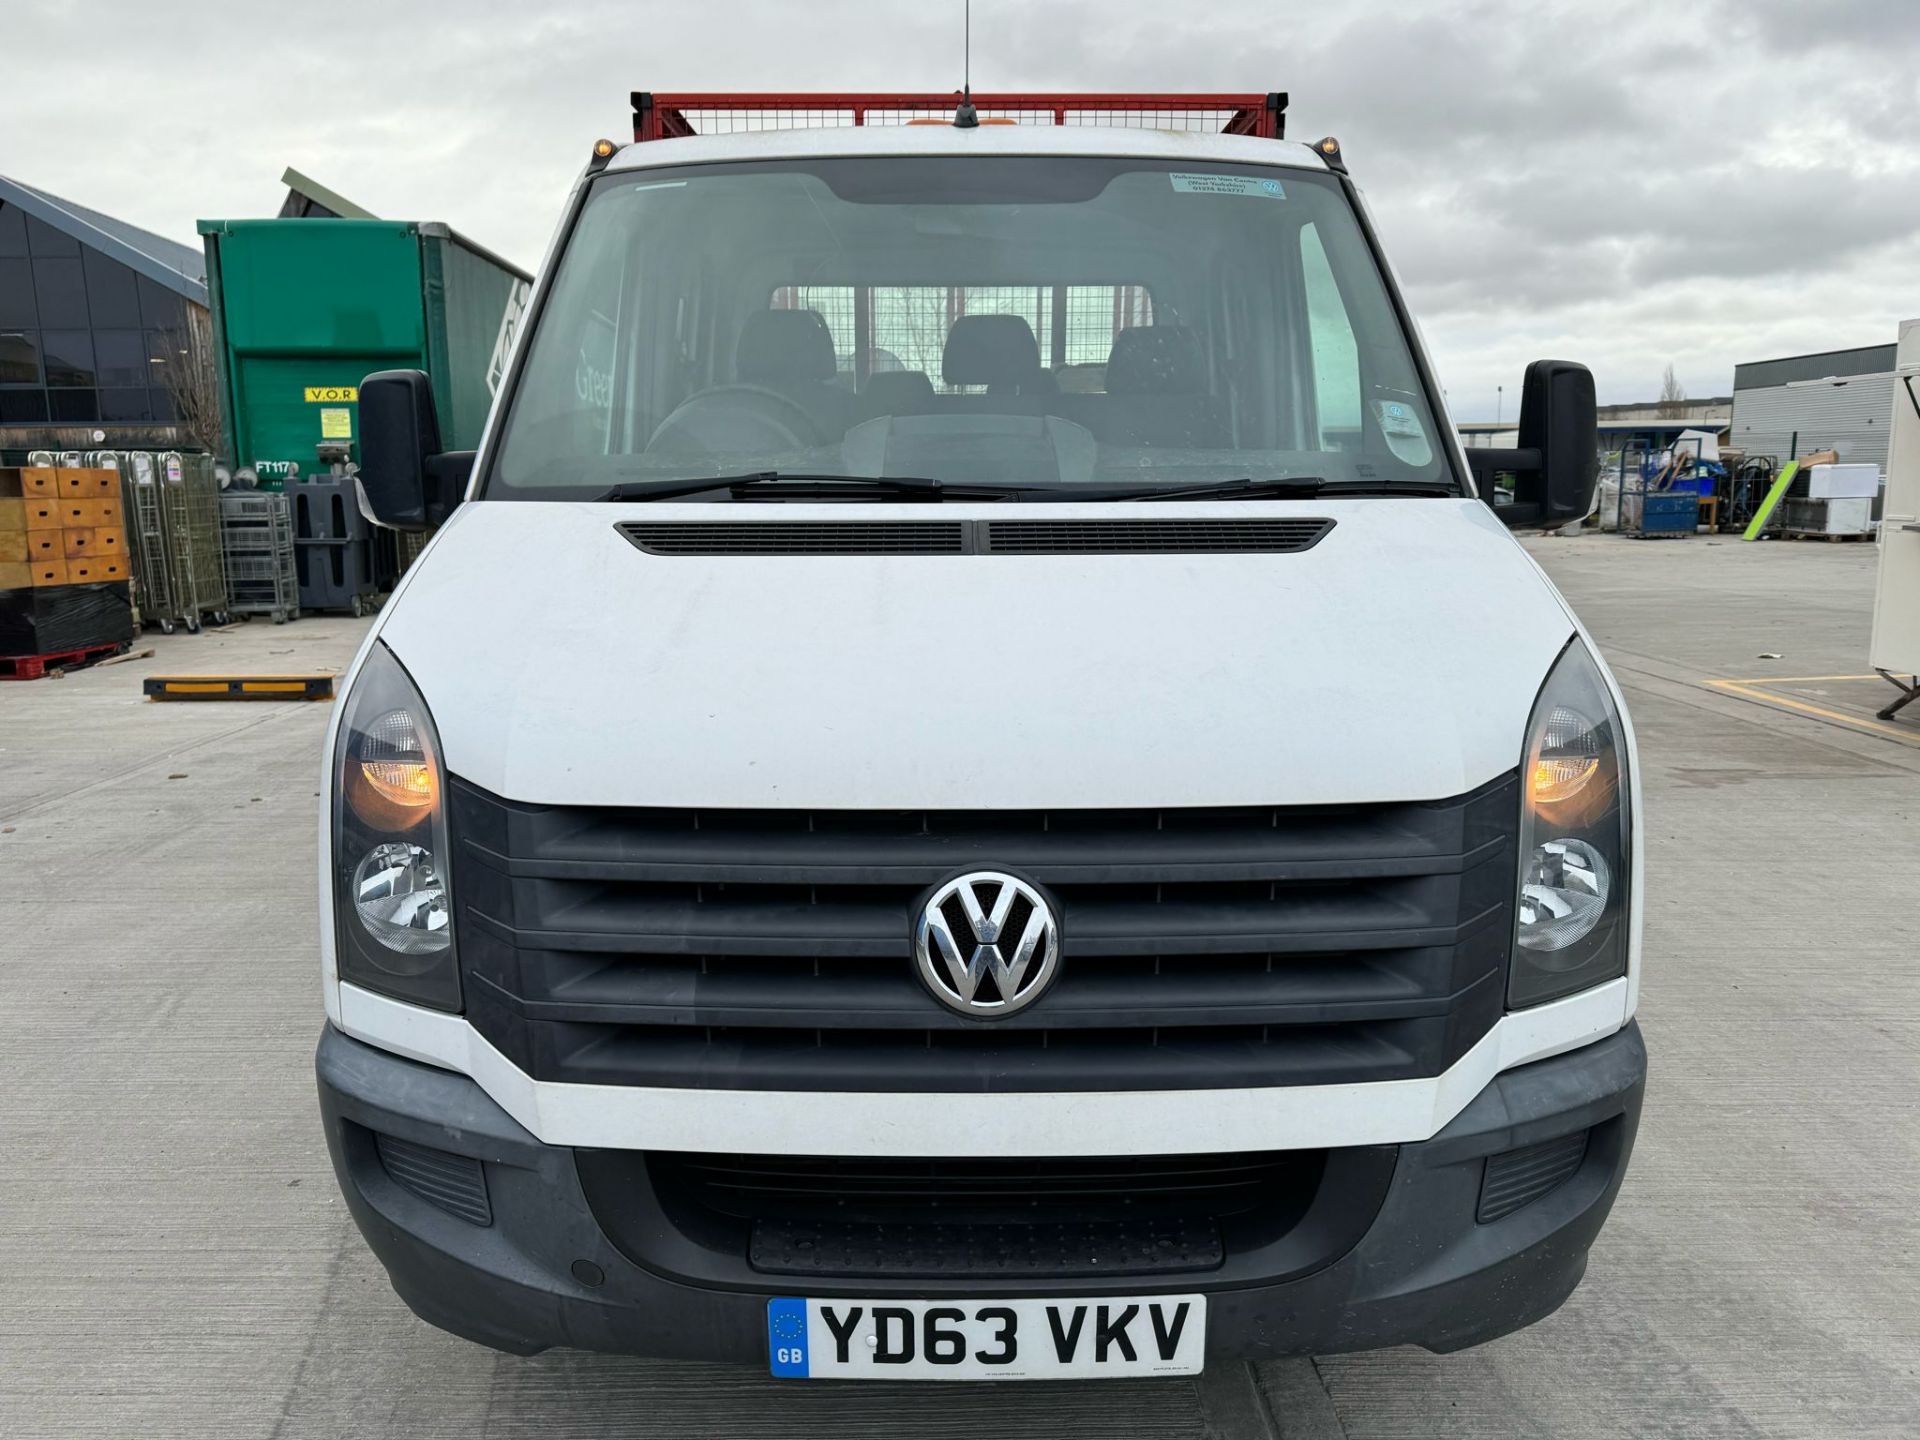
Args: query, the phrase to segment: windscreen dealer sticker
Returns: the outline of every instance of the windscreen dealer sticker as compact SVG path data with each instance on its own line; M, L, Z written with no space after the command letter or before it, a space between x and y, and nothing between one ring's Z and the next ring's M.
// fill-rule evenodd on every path
M1185 193L1283 199L1284 191L1280 180L1239 175L1172 172L1170 176L1174 190Z

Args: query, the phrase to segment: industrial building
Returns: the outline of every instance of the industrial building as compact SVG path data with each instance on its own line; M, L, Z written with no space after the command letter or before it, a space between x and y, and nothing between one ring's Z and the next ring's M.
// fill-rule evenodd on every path
M1601 422L1634 422L1684 420L1694 427L1711 430L1724 430L1730 418L1733 399L1731 395L1665 401L1658 400L1599 405L1596 418Z
M1676 401L1627 402L1596 406L1596 419L1603 428L1638 424L1650 432L1698 429L1722 435L1728 428L1734 397L1717 396ZM1461 422L1455 427L1467 448L1503 448L1518 445L1517 418L1502 420Z
M1738 364L1735 368L1732 422L1727 444L1749 456L1771 456L1782 463L1798 455L1831 450L1844 463L1867 463L1886 471L1894 396L1895 345L1886 344Z
M0 176L0 464L34 450L195 449L195 412L201 408L197 367L209 329L204 255L198 248L172 241L17 181Z

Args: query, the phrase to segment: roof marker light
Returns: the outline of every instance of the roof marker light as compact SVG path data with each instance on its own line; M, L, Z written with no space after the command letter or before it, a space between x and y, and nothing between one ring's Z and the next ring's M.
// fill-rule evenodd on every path
M1329 170L1341 176L1348 173L1341 151L1340 143L1335 137L1327 136L1313 144L1311 148L1323 157Z

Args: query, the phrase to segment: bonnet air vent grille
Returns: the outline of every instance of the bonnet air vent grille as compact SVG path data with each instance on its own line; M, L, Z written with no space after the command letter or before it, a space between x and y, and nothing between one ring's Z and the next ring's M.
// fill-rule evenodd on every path
M1312 548L1335 523L1326 518L1287 518L1283 519L1045 520L984 522L987 533L986 549L994 553L1019 554L1095 553L1292 552Z
M1058 520L893 522L775 521L765 522L622 522L615 528L639 549L657 555L1061 554L1188 553L1289 553L1310 549L1334 527L1331 519L1302 517L1273 519Z
M965 522L854 522L778 522L664 523L624 522L616 528L643 551L663 555L836 555L859 554L960 554L966 551Z

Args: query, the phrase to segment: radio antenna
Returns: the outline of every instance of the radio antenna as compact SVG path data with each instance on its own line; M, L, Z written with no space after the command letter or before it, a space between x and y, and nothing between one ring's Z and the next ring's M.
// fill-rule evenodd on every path
M953 124L955 128L978 128L978 116L971 99L970 78L970 0L963 1L963 99L956 111Z

